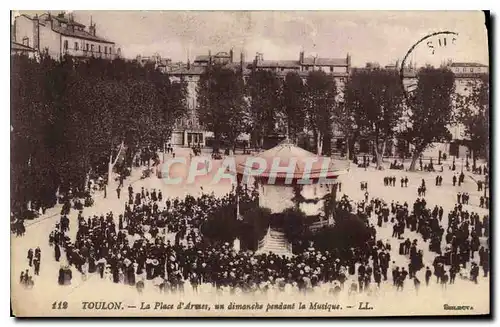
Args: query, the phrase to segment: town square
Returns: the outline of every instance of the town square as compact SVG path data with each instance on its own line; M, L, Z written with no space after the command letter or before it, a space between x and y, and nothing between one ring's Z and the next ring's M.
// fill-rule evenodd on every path
M169 18L182 49L171 46L159 53L137 53L131 42L111 39L114 27L102 20L103 12L12 12L11 61L11 297L14 314L23 316L377 316L488 314L490 302L490 116L488 51L469 54L463 31L431 28L433 23L469 19L472 24L483 24L483 12L448 12L444 18L416 12L414 18L392 18L417 34L387 60L380 48L369 62L361 51L336 49L330 58L326 38L331 17L344 22L349 34L390 18L382 13L370 17L348 13L211 12L109 12L110 17L152 21L151 29L162 19ZM200 31L216 14L235 30L215 29L203 42ZM413 27L420 15L429 15L429 29ZM281 46L251 43L256 34ZM294 40L292 30L311 30ZM247 18L255 34L240 26ZM273 21L272 32L261 28ZM226 37L227 41L213 41L217 35ZM245 37L242 47L236 42Z

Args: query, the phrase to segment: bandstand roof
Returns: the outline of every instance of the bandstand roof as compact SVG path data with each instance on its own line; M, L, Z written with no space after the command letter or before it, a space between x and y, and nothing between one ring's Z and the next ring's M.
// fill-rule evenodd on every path
M295 162L295 168L293 174L293 179L296 180L304 178L304 173L309 173L309 179L315 180L321 178L335 179L340 175L348 172L348 165L347 161L342 161L323 156L319 156L301 148L286 140L276 146L270 149L253 156L240 157L237 162L236 167L238 175L245 175L245 172L251 169L255 170L259 168L260 164L256 161L263 158L266 163L266 168L258 177L263 178L267 178L274 175L279 179L287 177L287 172L279 167L288 167ZM308 167L311 167L309 171Z

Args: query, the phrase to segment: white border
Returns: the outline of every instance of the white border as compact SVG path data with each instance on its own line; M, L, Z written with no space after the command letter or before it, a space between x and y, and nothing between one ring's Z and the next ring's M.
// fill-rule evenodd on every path
M283 1L255 0L243 2L238 1L200 0L179 1L175 2L168 1L122 1L113 5L108 2L89 0L78 2L53 1L49 4L31 0L22 0L14 3L2 2L2 6L15 5L17 10L28 9L38 9L42 6L46 9L67 9L69 4L73 10L93 9L134 10L154 9L187 10L215 10L219 9L232 10L316 10L320 9L339 10L367 10L371 9L384 10L473 10L499 7L500 2L491 0L478 2L470 1L447 1L421 0L413 2L380 0L376 1L289 1ZM8 156L10 152L9 140L10 120L9 90L10 52L6 48L10 46L10 33L6 23L0 34L4 49L1 53L5 56L1 63L3 81L1 114L0 121L2 122L0 150L4 157ZM0 162L2 166L1 202L3 225L3 235L0 248L2 253L1 262L6 263L10 261L9 255L10 243L10 231L7 225L9 214L10 162L5 159ZM2 313L1 317L1 326L11 326L16 322L9 316L10 300L10 269L5 268L0 270L2 282L9 285L2 288L4 291L1 300ZM290 321L281 322L277 321L243 321L227 321L223 323L237 324L249 322L258 326L275 325L287 325L294 322ZM202 321L180 321L169 320L156 323L164 325L189 325L198 326ZM416 323L423 323L429 326L452 324L454 321L422 322L415 320ZM88 325L89 321L76 321L63 321L64 324L79 325ZM131 323L135 325L143 325L143 321L118 321L111 324ZM398 321L377 320L377 324L396 323L402 323ZM346 321L324 321L325 324L344 324ZM363 321L352 321L351 324L357 324L371 323L368 319ZM500 223L496 221L494 236L498 235L498 227ZM202 323L219 324L223 321L206 321ZM7 12L12 8L6 8L2 11L7 19ZM53 325L54 321L42 321L47 325ZM498 253L494 250L495 261L498 262ZM495 42L498 42L498 33L495 33ZM496 145L495 150L500 151L500 145ZM496 100L492 108L498 108ZM495 201L495 208L498 209L497 205L499 201ZM307 321L297 321L302 325ZM93 322L99 326L103 322ZM496 66L494 77L498 72ZM494 165L495 173L498 165Z

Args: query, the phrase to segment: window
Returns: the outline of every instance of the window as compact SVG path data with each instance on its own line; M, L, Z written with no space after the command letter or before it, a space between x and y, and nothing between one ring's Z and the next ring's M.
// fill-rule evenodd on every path
M91 52L94 52L94 46L92 43L91 48Z
M284 70L284 68L281 68L282 73Z
M89 45L87 42L86 47L86 51L89 51Z
M308 71L309 67L307 66L306 65L305 70Z
M24 37L22 41L22 44L26 46L29 46L29 39L28 37Z
M107 46L105 46L104 49L104 53L107 54Z
M473 73L474 71L474 69L472 68L470 68L470 72Z
M68 50L68 40L65 40L63 44L64 49L65 51Z
M99 45L98 48L98 52L101 53L101 45Z
M334 67L332 66L330 66L330 72L333 72L334 71Z
M77 42L74 43L74 48L75 50L79 50L79 46Z
M463 71L464 72L466 72L466 68L464 66Z

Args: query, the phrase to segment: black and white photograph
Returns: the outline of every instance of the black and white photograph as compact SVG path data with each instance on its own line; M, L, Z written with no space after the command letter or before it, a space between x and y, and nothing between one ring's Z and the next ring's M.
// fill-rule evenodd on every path
M491 314L490 183L490 15L489 11L242 11L108 10L10 10L10 295L12 316L20 317L333 317L487 316Z

